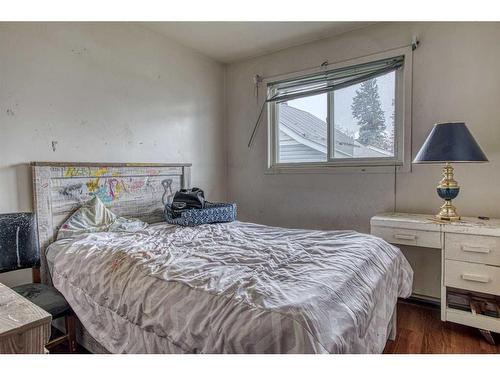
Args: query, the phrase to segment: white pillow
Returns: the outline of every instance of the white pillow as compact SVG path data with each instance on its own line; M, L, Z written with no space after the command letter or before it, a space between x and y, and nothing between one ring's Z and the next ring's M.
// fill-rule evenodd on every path
M83 233L100 232L110 231L115 232L128 231L132 232L143 229L149 225L137 219L128 219L117 216L107 208L99 198L96 196L85 203L75 212L71 215L61 227L58 232L57 239L73 237Z

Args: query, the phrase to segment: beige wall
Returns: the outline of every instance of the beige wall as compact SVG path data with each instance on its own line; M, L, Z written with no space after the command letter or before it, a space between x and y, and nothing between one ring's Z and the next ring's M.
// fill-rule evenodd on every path
M52 23L18 24L0 23L0 212L30 211L32 207L30 171L27 163L34 161L157 162L193 162L192 183L204 187L210 199L216 200L225 198L224 103L224 66L137 25L113 23L91 24L58 24ZM21 272L0 275L0 281L11 285L28 280L29 272ZM52 141L57 142L54 152Z
M228 145L228 198L239 203L239 219L280 226L326 229L343 228L369 232L369 220L375 213L394 210L394 174L355 173L347 174L300 174L266 175L267 145L266 123L262 125L252 148L247 149L247 142L259 110L255 97L252 79L255 74L269 76L316 66L326 60L333 62L375 53L408 44L414 34L420 38L421 46L414 52L413 79L412 154L415 155L434 123L456 120L465 121L489 158L491 163L483 164L456 165L456 177L462 188L456 203L462 215L483 215L500 217L499 187L500 183L500 50L500 24L454 23L396 23L380 24L329 39L292 48L244 62L228 65L226 78ZM411 212L434 212L441 205L434 188L440 178L440 166L416 165L411 173L397 174L396 210Z

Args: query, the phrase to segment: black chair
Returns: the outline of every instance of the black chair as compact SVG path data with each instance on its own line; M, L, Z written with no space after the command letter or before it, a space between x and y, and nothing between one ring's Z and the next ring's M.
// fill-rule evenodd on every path
M65 322L66 334L50 340L46 347L49 349L63 342L68 340L69 352L76 352L76 321L75 316L69 305L60 292L52 286L40 283L40 256L33 213L14 213L12 214L0 214L0 273L21 269L32 268L33 283L16 286L11 289L51 314L53 320L64 316Z

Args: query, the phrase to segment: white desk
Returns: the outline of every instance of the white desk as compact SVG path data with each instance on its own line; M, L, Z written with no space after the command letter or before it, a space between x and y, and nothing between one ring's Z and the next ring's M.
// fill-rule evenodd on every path
M375 216L371 219L371 233L395 245L407 245L439 249L441 250L441 292L440 296L441 316L442 321L451 321L489 331L500 332L500 319L451 308L447 305L447 288L455 288L470 292L486 293L493 296L500 302L500 219L481 220L477 218L464 217L461 221L452 223L444 223L433 220L433 215L394 213L388 213Z

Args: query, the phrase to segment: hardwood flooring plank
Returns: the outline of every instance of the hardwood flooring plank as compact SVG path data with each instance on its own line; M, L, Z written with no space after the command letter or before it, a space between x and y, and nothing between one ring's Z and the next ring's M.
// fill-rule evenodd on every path
M420 353L422 348L423 338L423 333L421 332L408 330L404 328L400 331L400 335L396 343L394 350L394 354L405 354Z
M435 307L406 301L398 301L398 320L396 340L394 342L388 341L384 353L389 354L481 354L496 354L500 353L500 335L493 334L496 341L496 345L489 345L482 337L478 330L474 328L461 325L449 322L441 322L439 309Z

